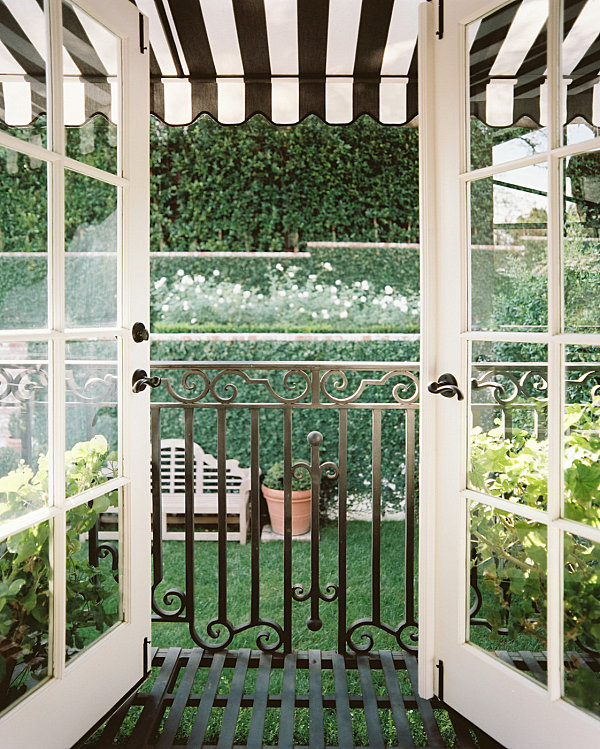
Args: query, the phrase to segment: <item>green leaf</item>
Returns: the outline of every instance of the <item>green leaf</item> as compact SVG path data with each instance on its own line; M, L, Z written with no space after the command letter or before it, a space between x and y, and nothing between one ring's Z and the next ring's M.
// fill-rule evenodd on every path
M8 595L12 596L16 596L17 594L25 584L26 580L19 578L12 581L8 590Z

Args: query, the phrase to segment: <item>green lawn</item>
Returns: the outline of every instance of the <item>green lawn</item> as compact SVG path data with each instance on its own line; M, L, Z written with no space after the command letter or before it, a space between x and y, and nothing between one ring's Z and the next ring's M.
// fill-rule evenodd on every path
M353 520L347 524L347 626L356 619L371 616L371 523ZM400 623L404 616L404 522L385 521L382 525L381 558L381 611L383 620L392 625ZM195 563L195 597L196 631L206 638L206 625L217 613L217 544L213 542L196 542L194 551ZM251 554L250 543L244 546L230 541L227 546L228 617L235 626L250 620ZM279 541L260 544L260 586L261 616L281 623L283 619L283 543ZM293 602L293 647L302 650L313 648L326 650L337 648L338 602L321 602L320 609L323 626L318 632L311 632L306 626L310 604ZM338 545L337 524L330 524L320 530L320 572L321 588L338 580ZM164 573L165 579L157 591L157 601L169 587L184 587L185 575L184 542L171 541L163 543ZM153 645L160 647L174 646L191 647L195 646L185 624L155 623L152 631ZM310 585L310 543L293 541L293 584L301 583L306 591ZM259 627L236 636L231 646L256 648L256 637L263 628ZM394 649L397 645L394 638L371 628L378 648Z

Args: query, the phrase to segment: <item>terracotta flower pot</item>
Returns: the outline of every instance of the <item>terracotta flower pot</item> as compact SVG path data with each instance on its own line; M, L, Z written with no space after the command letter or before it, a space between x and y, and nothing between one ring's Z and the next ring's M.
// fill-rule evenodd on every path
M292 491L292 535L300 535L305 533L309 530L311 523L311 490ZM272 489L263 485L262 490L267 503L273 531L281 535L284 535L284 494L283 490Z

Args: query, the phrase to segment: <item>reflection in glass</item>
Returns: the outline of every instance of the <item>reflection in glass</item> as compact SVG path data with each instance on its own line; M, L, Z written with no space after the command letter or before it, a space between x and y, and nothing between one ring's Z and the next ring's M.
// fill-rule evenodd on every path
M564 695L569 701L600 716L600 680L598 674L591 669L590 664L596 665L600 650L600 581L598 577L598 571L600 563L600 549L597 544L584 538L566 533L564 541L565 545L564 586L564 650L565 660L564 683Z
M30 141L42 146L46 146L46 66L47 52L46 29L43 6L32 0L3 0L0 5L0 128L21 139Z
M11 329L46 328L48 319L48 241L47 196L47 168L42 161L28 157L0 146L0 328Z
M600 240L598 234L600 223L600 152L596 151L567 158L564 163L564 224L563 235L564 257L564 303L565 331L593 333L600 331Z
M591 346L568 346L566 350L565 392L566 398L564 421L563 461L564 483L564 513L567 518L598 527L600 524L600 348Z
M118 341L91 341L66 342L66 485L67 496L71 496L118 475Z
M119 519L119 492L114 491L68 511L66 540L67 556L67 618L66 629L67 661L95 641L121 618L118 547ZM107 524L111 526L110 541L105 539L101 528Z
M119 231L117 215L117 188L89 177L66 171L65 176L65 247L66 319L68 327L107 326L117 324L117 294Z
M48 500L48 348L46 343L29 343L13 341L0 343L0 525L6 521L23 515L46 505Z
M63 0L64 92L64 108L66 131L66 147L68 156L101 169L115 173L117 169L118 126L120 101L119 84L120 40L103 26L75 5Z
M472 643L496 655L496 651L544 651L547 645L546 624L547 594L547 533L545 525L477 503L472 504L470 526L471 552L471 582L475 596L469 638ZM543 682L544 674L534 672L526 674Z
M562 111L562 121L565 126L564 131L565 143L570 144L582 142L598 136L600 122L594 100L598 94L598 73L600 69L598 58L600 51L600 9L596 2L583 2L570 0L563 2L563 39L561 52L563 99L566 104L566 112Z
M470 162L473 169L499 164L547 150L547 115L545 111L546 33L546 24L548 13L547 3L534 3L517 0L466 26L467 46L469 50L470 111Z
M545 164L502 173L470 184L471 240L471 324L473 330L516 331L530 331L545 330L547 323L547 170Z
M548 467L547 410L548 391L546 347L534 344L495 343L478 341L472 343L471 394L471 423L469 447L470 460L468 485L471 489L541 509L546 508Z
M50 576L49 547L49 523L45 522L0 541L0 667L2 675L0 679L0 711L23 695L29 692L48 676L49 664L48 655L50 643L49 610L49 580Z

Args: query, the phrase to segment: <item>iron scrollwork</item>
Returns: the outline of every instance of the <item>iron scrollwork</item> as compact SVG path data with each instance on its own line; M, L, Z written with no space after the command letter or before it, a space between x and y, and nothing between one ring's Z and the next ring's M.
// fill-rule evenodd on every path
M508 367L500 369L498 366L485 368L479 376L471 379L471 386L473 390L490 389L494 400L501 405L513 404L519 397L530 400L541 401L547 400L548 381L545 370L539 369L528 369L524 371L511 371ZM487 378L502 377L506 384Z
M311 581L309 589L305 590L301 584L293 584L291 594L293 599L299 602L310 600L311 604L310 616L306 623L309 630L318 632L322 627L322 621L319 615L319 602L334 602L339 594L338 586L333 583L328 583L323 591L320 586L319 575L319 534L318 530L319 516L319 494L321 481L323 476L333 480L339 476L339 467L331 461L320 463L319 453L323 440L323 435L317 431L311 431L306 439L311 447L311 463L299 462L292 466L292 474L299 478L303 470L310 476L312 493L311 499L312 517L312 528L317 527L317 532L311 533Z
M7 400L12 400L17 404L24 404L35 398L36 392L47 388L48 384L48 375L47 370L40 365L22 367L7 365L0 367L0 402Z
M361 631L373 627L393 635L404 650L416 651L417 636L413 602L406 600L405 618L396 627L383 622L377 613L357 621L348 630L346 623L346 577L341 567L339 580L321 584L319 577L319 504L320 486L323 479L340 479L340 463L329 460L321 462L323 435L316 430L309 433L310 458L306 463L291 460L292 414L294 410L339 407L340 420L345 420L351 408L367 409L380 416L387 408L406 410L405 428L414 443L415 411L419 398L419 379L414 367L384 365L368 369L361 365L305 363L285 363L251 362L247 368L238 362L229 365L195 363L155 365L170 400L153 402L153 441L160 446L160 413L162 408L174 408L173 400L182 408L189 441L193 439L195 408L215 408L217 418L217 453L224 462L226 414L228 405L249 410L252 417L251 444L254 465L258 466L259 415L263 407L280 409L284 418L284 443L288 445L284 470L285 482L289 487L290 477L308 473L311 480L311 504L312 520L310 582L292 584L292 543L289 528L284 535L284 615L282 623L261 616L258 578L260 539L253 535L251 608L250 619L236 624L228 613L227 589L220 579L227 577L226 527L220 510L218 614L200 627L196 625L194 601L194 582L193 501L186 496L186 583L182 590L171 586L162 596L162 602L156 600L165 586L163 582L160 474L160 448L153 449L153 548L154 570L153 601L154 620L187 622L191 639L200 647L213 651L229 648L237 635L257 628L256 645L263 653L292 648L292 603L308 603L311 609L305 626L313 632L324 627L319 607L326 602L338 606L338 648L343 651L365 652L372 648L375 641L371 633ZM407 488L407 511L411 516L406 525L407 548L412 545L414 503L413 488ZM259 473L255 470L252 490L254 511L258 509ZM346 537L345 505L343 518L340 510L338 531L341 539ZM375 392L375 396L366 403L365 392ZM406 585L405 596L412 599L413 593ZM355 634L359 629L361 642L357 643Z
M387 383L391 378L403 378L393 386L391 396L393 401L400 404L416 403L419 398L419 379L412 372L405 370L392 370L387 372L379 378L368 378L362 379L357 388L350 394L344 397L337 396L328 390L328 380L333 380L331 385L335 391L344 391L348 386L348 378L344 369L332 369L327 371L321 376L320 389L323 396L330 402L338 404L348 404L357 401L369 386L381 386Z
M354 652L358 654L369 652L373 649L375 642L373 635L364 627L372 627L384 632L394 637L399 647L410 653L416 653L418 650L418 633L417 629L418 625L416 621L405 620L395 627L385 623L379 619L367 618L362 618L354 622L348 629L346 633L346 642L349 648ZM359 639L365 641L361 644L354 642L353 637L358 630L360 630Z
M218 642L210 642L199 635L194 626L190 623L190 634L195 643L206 650L213 651L225 649L230 645L236 635L248 630L258 627L262 628L255 638L258 649L265 653L275 652L283 646L283 629L280 624L272 620L264 618L257 618L235 627L229 619L217 617L208 622L206 628L209 638ZM225 637L219 641L224 629L227 633ZM274 641L269 642L273 634L277 637Z
M203 368L191 367L184 372L180 384L183 389L194 394L190 396L178 392L168 378L163 378L163 382L169 395L177 401L183 404L191 404L200 403L210 394L214 399L216 403L227 405L235 402L239 395L239 386L228 379L234 377L240 378L245 384L263 386L272 398L277 402L283 404L294 404L303 401L310 392L311 386L311 379L309 374L301 368L291 368L284 373L282 383L285 390L295 392L291 397L278 394L267 377L253 377L241 368L235 367L224 368L211 377Z
M304 389L292 397L286 397L277 393L272 386L268 378L258 377L252 377L241 369L226 369L216 375L211 382L210 390L215 399L220 403L230 403L236 400L238 393L238 388L234 383L228 382L223 387L224 391L231 394L226 396L218 393L217 386L223 378L234 375L239 377L247 384L264 386L270 395L278 402L284 404L297 403L305 398L310 391L311 382L309 374L300 369L291 369L284 374L283 381L283 386L286 390L295 391L304 383Z

